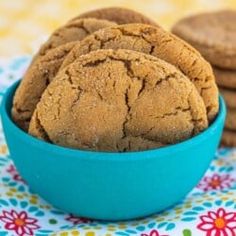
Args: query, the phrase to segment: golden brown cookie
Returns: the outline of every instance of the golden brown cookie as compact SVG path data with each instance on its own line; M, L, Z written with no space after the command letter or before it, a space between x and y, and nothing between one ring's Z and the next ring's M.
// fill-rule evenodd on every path
M123 151L140 150L157 147L182 141L196 135L207 127L208 123L204 104L194 85L176 68L163 60L138 52L127 50L98 50L80 57L62 71L60 71L44 92L30 122L29 133L37 137L59 145L75 148L104 151Z
M222 138L221 143L223 146L232 147L236 147L236 132L234 131L229 130L225 129L223 133L223 134Z
M236 70L226 70L215 67L213 67L213 69L216 79L217 84L220 86L228 88L236 89Z
M98 30L99 29L116 25L116 24L117 23L106 20L90 18L85 18L87 19L79 19L72 21L71 21L54 31L47 41L43 44L38 53L40 56L45 55L48 50L55 48L63 44L74 41L81 40L92 33Z
M174 33L188 42L201 52L204 57L211 63L222 68L236 69L236 10L223 10L221 11L208 13L204 13L188 17L181 20L174 25L172 32Z
M28 125L36 105L40 98L44 90L56 74L60 67L65 57L75 44L77 42L98 29L115 25L115 23L106 20L92 19L80 19L69 23L63 26L56 30L45 44L41 48L38 54L34 58L31 64L26 72L22 81L16 92L14 99L14 103L12 111L12 115L15 122L24 130L28 130Z
M16 91L13 101L12 113L12 117L18 126L25 130L28 130L29 122L36 106L40 99L42 94L48 85L52 80L57 73L65 57L69 52L75 44L75 42L69 42L71 43L64 44L56 48L49 51L46 55L41 57L32 64L27 70L22 81Z
M227 115L225 125L226 129L227 129L231 130L236 131L236 109L230 108L227 111Z
M236 110L236 90L232 90L223 88L220 88L220 92L223 96L226 103L229 108L235 108Z
M218 102L218 92L211 66L203 58L196 50L186 43L172 34L165 31L161 28L142 24L126 24L102 29L92 34L77 44L64 60L62 67L63 68L72 62L81 55L88 53L91 51L99 49L116 49L120 48L138 51L155 56L155 57L160 58L179 68L195 85L203 99L206 106L209 121L212 121L217 114L219 105Z
M106 8L103 8L90 11L84 13L80 15L73 19L71 20L74 20L82 18L91 18L104 19L115 22L119 24L136 23L143 23L157 26L157 23L140 13L130 9L119 7L110 7Z

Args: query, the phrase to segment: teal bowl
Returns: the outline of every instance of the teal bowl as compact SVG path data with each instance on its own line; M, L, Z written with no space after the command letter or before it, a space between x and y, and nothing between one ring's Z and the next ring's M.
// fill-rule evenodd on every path
M188 140L178 144L152 150L136 152L120 153L96 152L71 149L58 146L41 141L27 134L17 127L12 120L10 114L13 96L18 85L18 81L8 89L3 98L1 108L3 127L10 154L19 172L34 192L39 194L43 198L56 207L79 216L104 220L124 220L142 217L159 212L175 204L186 196L203 176L213 158L221 137L226 113L226 108L223 100L220 96L220 112L209 128L200 134Z

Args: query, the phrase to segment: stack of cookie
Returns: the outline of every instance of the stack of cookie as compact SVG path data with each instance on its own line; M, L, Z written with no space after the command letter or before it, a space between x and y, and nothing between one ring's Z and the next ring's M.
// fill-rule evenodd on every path
M177 143L190 138L206 129L209 123L213 121L219 110L218 92L211 66L200 54L189 45L160 27L155 22L140 14L127 9L115 8L108 8L82 14L55 31L35 56L15 94L12 111L12 117L19 126L33 136L58 145L75 148L104 151L114 151L119 152L144 150Z
M223 11L209 13L205 13L185 18L175 24L172 30L174 33L188 42L201 52L201 53L212 65L219 89L224 98L228 108L227 119L226 118L225 128L222 140L222 144L226 146L236 146L236 11L230 10L225 10Z

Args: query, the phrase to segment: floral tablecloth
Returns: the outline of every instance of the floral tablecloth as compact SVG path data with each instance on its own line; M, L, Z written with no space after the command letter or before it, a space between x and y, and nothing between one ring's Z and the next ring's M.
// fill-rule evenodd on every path
M57 235L65 236L68 235L83 235L90 236L101 235L108 236L115 235L126 236L130 235L151 236L236 236L236 150L230 149L219 149L206 174L192 192L176 206L161 213L142 219L123 222L112 222L96 221L77 217L68 213L63 212L55 208L43 200L36 194L31 192L28 186L17 172L11 159L8 153L1 125L0 128L0 236L6 235L17 236L36 235L34 236ZM21 77L30 60L29 56L23 56L5 60L0 60L0 99L6 89L12 82Z

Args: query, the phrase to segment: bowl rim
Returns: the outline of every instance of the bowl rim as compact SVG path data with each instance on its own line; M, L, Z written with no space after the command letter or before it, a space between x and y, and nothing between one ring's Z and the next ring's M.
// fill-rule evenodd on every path
M37 146L37 148L45 150L52 153L66 153L65 156L75 156L77 157L86 155L94 157L105 160L107 159L112 160L123 160L122 156L124 156L125 160L130 157L131 160L138 160L137 157L142 158L147 158L154 155L159 157L169 155L172 153L176 153L190 148L201 143L213 135L220 124L224 123L226 115L226 106L223 97L219 95L219 110L214 120L207 129L193 137L189 139L176 144L171 145L159 148L140 151L124 152L112 152L96 151L88 150L74 149L53 144L43 141L30 135L21 129L14 123L8 110L9 98L11 106L12 107L13 98L16 90L21 80L21 79L15 81L12 85L8 87L3 96L1 103L1 116L10 127L11 130L19 137L24 140L31 146ZM133 157L135 154L135 158Z

